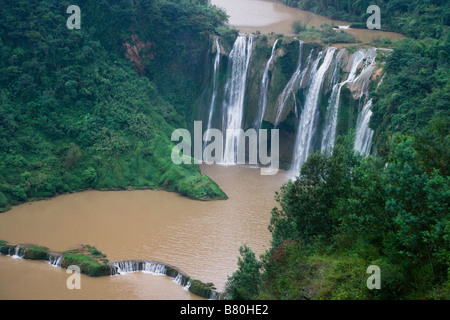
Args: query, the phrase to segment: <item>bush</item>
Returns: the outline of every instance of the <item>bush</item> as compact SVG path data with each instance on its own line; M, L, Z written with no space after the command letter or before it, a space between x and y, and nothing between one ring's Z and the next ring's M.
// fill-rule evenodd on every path
M297 20L292 23L292 29L295 34L299 34L300 32L307 31L307 29L306 25L301 23L302 22Z
M204 283L199 280L191 280L191 284L189 288L189 291L197 295L206 299L210 299L212 292L216 289L212 283Z
M25 252L24 259L35 260L47 260L48 258L49 253L49 249L44 247L34 246L26 246L25 248Z

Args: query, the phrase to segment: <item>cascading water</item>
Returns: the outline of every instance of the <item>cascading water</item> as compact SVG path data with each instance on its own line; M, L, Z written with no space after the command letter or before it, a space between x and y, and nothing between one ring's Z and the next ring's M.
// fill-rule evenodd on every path
M321 153L331 153L334 147L336 136L336 131L338 116L339 107L340 101L341 91L344 85L351 83L355 81L358 69L360 65L363 61L369 57L369 50L358 50L352 57L351 66L349 74L347 78L344 82L340 83L334 85L328 104L327 116L326 116L321 146ZM340 51L337 55L339 56L345 51ZM364 68L362 72L364 72Z
M17 259L21 259L23 258L25 254L25 250L22 245L17 245L14 249L14 255L13 253L12 257Z
M214 291L212 291L210 296L209 300L218 300L218 293Z
M224 103L224 111L223 132L226 133L225 138L225 144L222 163L228 165L237 163L237 142L237 130L242 129L244 102L248 70L253 50L253 35L244 35L240 34L236 40L229 57L229 63L231 67L231 75L227 82L225 89L226 95Z
M303 81L307 71L312 58L312 55L314 50L312 49L307 59L305 66L302 72L302 60L303 42L299 40L299 57L296 69L294 73L278 99L277 112L275 122L275 126L279 126L280 118L284 111L287 101L292 94L294 101L295 105L297 103L295 93ZM297 113L297 104L295 110Z
M216 54L214 63L213 82L213 89L210 106L209 113L207 128L207 130L211 129L212 123L213 113L214 113L217 95L218 90L217 85L217 77L220 64L221 49L218 36L215 40L216 50ZM209 134L205 140L205 144L210 138Z
M259 108L260 112L256 125L255 124L256 129L261 129L267 105L268 96L268 92L270 80L269 75L269 71L274 59L276 51L276 48L279 40L277 39L274 44L272 50L271 55L267 63L264 71L262 80L261 85L260 97L259 102Z
M307 93L304 107L300 118L294 150L294 154L293 163L291 169L293 175L298 175L301 167L311 152L313 138L315 134L318 114L318 110L320 95L326 72L330 66L337 48L332 47L327 49L325 57L320 67L319 64L323 56L323 52L320 53L313 66L311 72L309 89Z
M364 103L359 113L357 121L354 149L364 155L370 154L370 153L374 131L368 126L372 115L371 109L373 100L368 98L369 94L369 86L371 78L376 67L376 55L377 49L373 48L368 50L367 51L365 65L359 76L355 79L354 84L357 86L353 89L359 89L359 99Z
M366 155L370 154L371 145L374 132L369 127L369 122L372 115L371 106L372 108L372 99L369 99L364 106L359 114L356 129L355 145L354 146L356 151L358 151L362 154Z
M150 273L156 275L166 275L167 269L165 265L163 264L150 261L122 261L118 262L114 262L110 263L111 266L116 268L118 274L124 274L128 273L139 272Z
M112 275L120 275L124 274L137 272L150 273L154 275L164 275L172 277L174 282L182 286L187 290L191 287L191 282L190 277L180 271L178 271L172 267L169 266L162 263L152 261L140 260L130 260L127 261L110 262L111 272Z
M372 102L369 98L369 86L376 67L375 61L377 48L356 51L347 63L346 49L339 50L333 47L328 48L317 55L317 46L305 51L305 42L299 41L297 68L279 96L274 110L270 110L271 117L266 121L272 121L276 129L293 107L298 123L291 167L292 174L298 175L301 167L311 153L318 150L324 153L331 153L334 147L337 135L338 117L344 87L349 89L354 99L359 101L359 109L356 129L355 150L365 153L370 152L373 133L368 126L371 114L370 107ZM223 153L221 164L230 165L237 163L237 134L243 129L247 83L253 51L254 39L253 35L240 34L235 41L229 56L228 69L228 78L223 89L223 102L217 101L219 87L217 79L220 61L221 49L218 38L215 39L216 53L212 83L212 94L207 117L209 130L217 115L216 109L222 102L222 131L225 135ZM272 45L270 58L265 62L256 103L258 107L256 114L252 115L254 129L261 129L263 121L269 115L268 104L270 97L271 70L277 61L277 50L280 46L280 42L277 38ZM342 65L346 66L347 75L341 79ZM329 94L327 106L323 105L325 94ZM325 115L322 119L320 107L326 107ZM297 97L300 88L303 88L301 96Z
M61 267L62 262L63 258L63 256L61 255L54 255L50 254L49 256L49 260L48 261L51 266L56 267Z

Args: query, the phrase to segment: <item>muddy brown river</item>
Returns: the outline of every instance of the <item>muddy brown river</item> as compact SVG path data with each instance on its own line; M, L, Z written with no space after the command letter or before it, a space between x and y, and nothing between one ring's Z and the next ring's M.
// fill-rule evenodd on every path
M339 26L350 26L350 22L335 20L306 11L301 10L287 6L276 0L212 0L211 3L225 10L230 15L229 24L238 29L243 33L253 33L259 31L264 34L273 32L288 35L293 35L292 28L293 21L299 21L309 27L314 27L319 28L323 23ZM355 39L366 43L378 38L382 40L387 39L394 41L404 38L401 34L376 30L362 29L345 29L345 31L353 35Z
M213 282L220 291L224 289L228 276L236 270L239 246L246 243L259 255L270 245L270 233L267 228L269 224L271 209L276 205L274 194L287 179L287 174L281 171L276 176L261 176L259 169L242 166L202 166L202 172L214 179L229 196L229 200L209 202L191 200L177 194L163 191L129 191L109 192L91 191L59 196L53 199L19 205L0 215L0 238L12 244L32 243L47 247L55 251L64 251L81 244L90 244L105 253L110 261L129 260L154 260L176 266L192 277L207 282ZM66 288L67 275L63 269L52 267L44 261L31 262L2 255L0 259L0 298L77 299L187 299L197 298L173 281L170 277L139 273L100 278L82 277L82 289L74 292Z

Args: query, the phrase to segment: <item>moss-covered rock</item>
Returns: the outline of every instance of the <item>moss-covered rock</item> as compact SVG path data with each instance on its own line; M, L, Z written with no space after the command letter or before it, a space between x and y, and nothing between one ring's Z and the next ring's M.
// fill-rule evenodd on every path
M34 245L28 245L24 246L25 253L23 257L24 259L33 260L48 260L49 254L49 249L45 247L42 247Z
M212 292L216 289L212 283L203 283L202 281L198 280L191 280L191 286L189 287L189 291L201 297L208 299L211 297Z
M13 245L9 245L8 242L1 240L0 241L0 253L3 254L11 254L13 251L15 246Z
M91 277L97 277L109 275L111 274L111 268L108 264L108 260L107 260L105 255L94 247L88 245L84 245L79 248L66 251L62 253L64 258L62 263L62 267L66 268L72 265L75 265L79 267L82 273L87 275Z

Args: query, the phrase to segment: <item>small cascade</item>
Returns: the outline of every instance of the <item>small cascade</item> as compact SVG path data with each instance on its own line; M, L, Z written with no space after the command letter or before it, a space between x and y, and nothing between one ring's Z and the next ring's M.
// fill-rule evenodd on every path
M211 293L209 300L218 300L219 295L218 294L216 291L212 290Z
M373 134L374 134L373 130L369 128L369 124L372 113L371 109L372 105L372 99L369 99L364 106L359 114L357 122L355 143L354 147L356 151L360 152L362 154L366 155L370 154L370 151L372 143Z
M229 64L231 67L231 75L225 87L225 96L223 112L223 128L222 132L227 133L227 129L229 134L225 134L225 138L223 158L223 164L229 165L237 163L237 148L236 144L237 136L237 130L242 128L244 109L244 103L247 79L248 71L253 51L253 35L244 35L242 34L237 37L229 57Z
M175 277L174 282L175 282L180 285L184 285L184 278L182 274L178 273L179 274Z
M63 259L63 257L64 256L60 255L49 254L49 259L48 261L51 266L56 267L61 267Z
M259 102L259 108L260 112L259 117L257 120L258 121L255 126L257 130L261 129L267 105L268 97L268 91L270 82L269 71L271 66L272 66L276 51L276 48L279 40L277 39L274 44L272 50L271 55L268 61L267 61L262 80L261 85L260 95Z
M189 290L191 285L191 281L190 277L185 274L174 267L157 262L152 261L140 260L129 260L131 261L126 261L110 262L109 265L111 268L111 274L112 276L138 272L149 273L155 275L165 275L173 278L173 281L184 288L185 290Z
M301 85L309 68L314 50L312 48L308 57L304 68L302 68L302 60L303 42L299 40L299 57L296 70L289 81L278 99L277 112L275 123L275 127L280 123L280 119L284 111L287 102L292 95L295 105L295 112L298 113L297 106L297 100L295 94Z
M23 259L23 258L25 255L25 248L21 245L17 245L14 249L14 255L13 253L12 257L18 259Z
M174 282L178 284L179 285L184 286L182 287L186 290L189 290L191 283L190 278L187 277L181 273L178 273L176 277L174 278Z
M301 115L297 132L297 136L294 151L294 156L291 170L293 175L298 175L303 164L306 161L312 150L312 144L317 125L319 101L325 75L330 66L337 48L331 47L326 50L325 59L323 57L323 53L321 52L315 62L311 70L310 85L306 97L305 104ZM319 64L322 59L323 58L323 61L319 68Z
M114 262L110 263L110 266L115 269L115 273L112 274L124 274L128 273L139 272L150 273L156 275L166 275L167 269L165 265L160 263L149 261L122 261L118 262Z
M218 91L217 84L217 80L220 63L221 49L218 36L215 39L216 50L216 54L214 62L213 79L213 89L210 106L209 110L209 114L207 126L207 130L211 129L213 116L215 108L217 95ZM204 148L206 144L206 143L210 138L209 135L205 141L205 143Z

